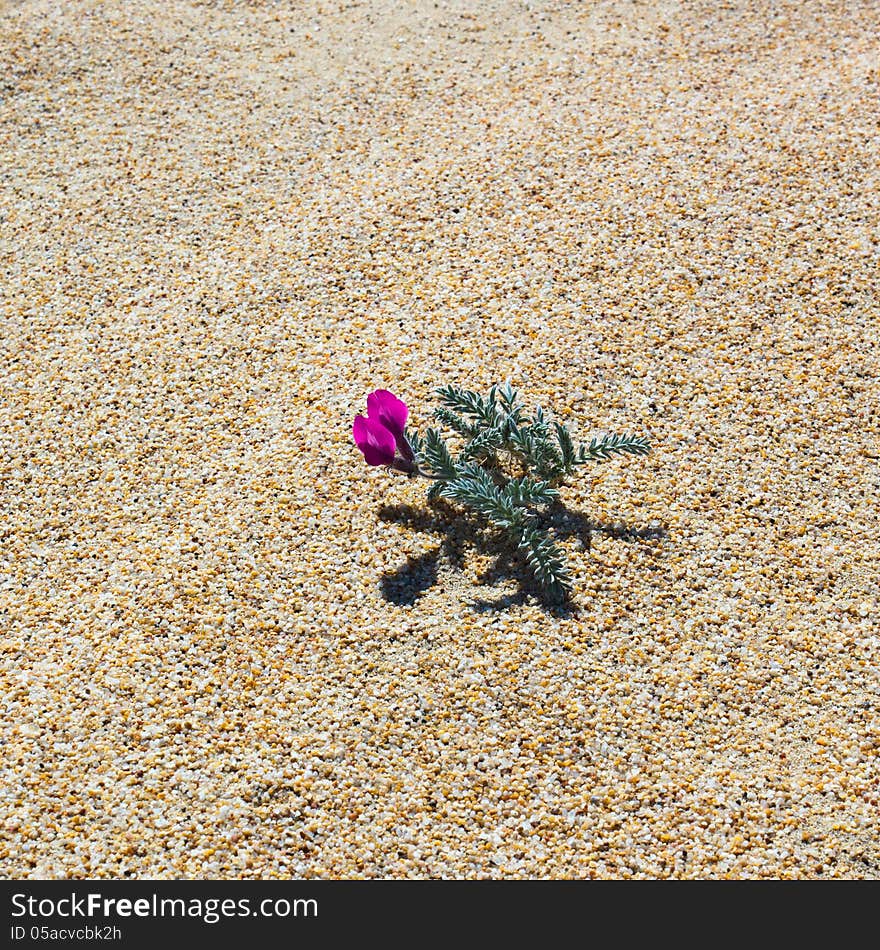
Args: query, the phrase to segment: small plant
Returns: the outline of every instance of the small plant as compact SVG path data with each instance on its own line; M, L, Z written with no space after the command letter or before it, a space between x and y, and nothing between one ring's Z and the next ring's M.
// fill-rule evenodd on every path
M352 435L368 464L432 480L427 499L446 498L474 511L492 526L505 532L513 546L523 554L530 569L546 596L559 601L571 592L571 579L560 546L538 515L559 498L558 487L582 465L605 461L617 454L645 455L651 450L645 438L631 435L609 435L576 445L565 425L547 417L540 407L530 414L519 401L518 393L508 384L492 386L486 396L451 385L436 390L441 405L434 412L438 422L455 433L454 448L450 448L439 428L428 428L423 436L407 428L408 406L387 390L376 390L367 399L368 416L356 416Z

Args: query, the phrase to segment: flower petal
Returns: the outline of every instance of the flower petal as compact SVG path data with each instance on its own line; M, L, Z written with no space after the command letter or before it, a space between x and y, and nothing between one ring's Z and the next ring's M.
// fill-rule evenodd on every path
M374 466L391 464L395 457L395 436L378 421L358 415L354 421L352 430L354 439L368 464Z
M368 418L377 420L397 438L403 435L408 416L408 408L404 402L387 390L376 390L368 396L367 402L368 412Z

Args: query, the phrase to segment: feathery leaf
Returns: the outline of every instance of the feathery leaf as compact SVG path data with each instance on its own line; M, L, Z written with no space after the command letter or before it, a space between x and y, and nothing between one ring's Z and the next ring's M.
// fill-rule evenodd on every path
M651 449L646 439L632 435L604 435L576 447L567 428L538 407L529 416L509 382L491 387L485 397L474 391L451 385L436 389L441 405L435 410L436 419L465 440L455 459L438 429L428 428L424 437L408 429L404 433L423 471L434 479L428 490L429 501L443 497L472 509L492 526L505 530L545 594L554 599L565 599L573 584L560 547L551 532L535 518L535 509L552 503L560 497L555 485L582 464L605 461L617 454L646 455ZM518 478L508 474L499 458L503 453L522 466L523 472Z
M645 455L650 452L650 446L647 440L643 437L625 434L621 435L610 434L602 437L594 437L588 447L583 445L579 446L578 455L578 463L584 463L590 461L605 461L615 454L624 454Z
M520 531L518 548L525 556L528 567L543 590L554 599L563 600L572 588L572 580L565 563L563 554L552 538L532 524L528 524Z
M434 415L440 422L445 424L465 438L471 439L478 435L480 431L478 427L468 422L459 415L445 406L441 406L434 410Z
M527 507L551 503L559 497L558 491L550 486L549 482L543 481L536 481L526 476L510 480L504 488L504 492L510 499L514 505L521 507Z
M429 428L426 432L423 446L417 458L420 465L424 463L435 477L445 480L456 478L458 474L458 470L452 457L440 433L433 428Z

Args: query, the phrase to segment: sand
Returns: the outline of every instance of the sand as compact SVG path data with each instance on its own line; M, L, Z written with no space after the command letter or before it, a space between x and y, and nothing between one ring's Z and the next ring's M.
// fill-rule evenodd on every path
M18 878L557 877L585 878L878 877L879 493L880 8L876 2L229 2L0 2L0 612L0 874ZM518 565L496 555L456 508L427 507L422 483L366 466L351 440L351 423L373 388L390 388L409 404L414 426L430 425L434 388L450 382L480 390L506 378L584 437L623 430L649 436L653 454L595 466L561 492L573 529L565 545L576 587L568 610L547 610Z

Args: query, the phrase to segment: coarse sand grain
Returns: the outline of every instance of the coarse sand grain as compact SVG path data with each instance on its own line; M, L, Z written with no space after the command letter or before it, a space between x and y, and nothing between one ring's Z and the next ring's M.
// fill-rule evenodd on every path
M179 0L5 0L0 18L0 875L19 878L693 877L878 878L880 381L880 5L874 0L587 2L183 2ZM426 506L423 484L365 466L350 436L370 390L387 386L409 403L416 426L429 424L433 387L450 382L481 390L507 378L585 437L607 430L647 434L655 451L598 465L564 491L575 594L569 610L546 610L512 562L496 561L453 508Z

